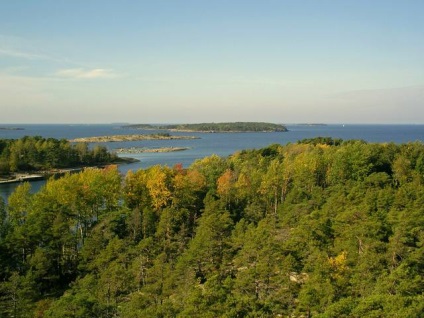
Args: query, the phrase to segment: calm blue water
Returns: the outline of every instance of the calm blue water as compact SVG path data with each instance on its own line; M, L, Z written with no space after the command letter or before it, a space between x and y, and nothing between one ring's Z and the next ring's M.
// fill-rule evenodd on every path
M346 139L361 139L371 142L389 142L402 143L412 141L424 141L424 125L335 125L319 126L287 125L289 132L275 133L173 133L177 135L192 135L200 137L200 139L186 140L155 140L131 142L104 143L106 147L112 151L117 148L140 147L149 147L153 148L173 146L178 147L189 147L189 150L179 152L132 154L127 156L137 158L141 162L120 166L120 171L125 174L129 170L135 170L148 167L157 164L172 166L178 163L182 163L184 167L188 167L194 160L215 154L222 156L227 156L239 150L246 149L261 148L275 143L284 144L296 142L301 139L322 136ZM108 124L96 125L11 125L0 124L0 127L17 127L24 128L24 130L0 130L0 138L20 138L26 135L69 139L83 137L110 135L145 133L149 134L155 131L148 131L123 129L116 125ZM13 191L17 184L0 184L0 195L5 198ZM43 185L44 181L32 182L33 191L37 190Z

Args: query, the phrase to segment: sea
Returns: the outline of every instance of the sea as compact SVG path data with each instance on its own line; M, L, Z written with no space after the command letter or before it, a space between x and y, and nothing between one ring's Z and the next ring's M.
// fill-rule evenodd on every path
M341 138L345 140L356 139L364 140L368 142L385 142L404 143L424 140L424 125L381 125L333 124L329 125L319 124L291 124L286 126L289 131L268 133L258 132L252 133L248 132L240 133L206 133L184 132L172 132L173 135L195 136L199 139L175 140L149 140L126 142L97 143L104 145L111 151L121 148L142 147L152 148L171 147L186 147L190 149L183 151L163 153L118 154L123 157L131 157L139 160L139 162L120 165L119 169L122 174L126 174L130 170L144 169L157 164L171 166L182 164L184 168L190 166L194 161L214 154L225 157L244 149L258 149L274 144L283 144L294 143L305 138L324 137ZM119 124L0 124L0 127L10 129L0 129L0 139L16 139L26 136L41 136L46 138L69 139L98 136L137 134L150 134L164 131L146 130L139 130L124 128ZM0 184L0 194L5 200L20 183L11 183L9 184ZM45 180L31 181L32 192L36 192L45 184ZM9 128L21 128L16 130Z

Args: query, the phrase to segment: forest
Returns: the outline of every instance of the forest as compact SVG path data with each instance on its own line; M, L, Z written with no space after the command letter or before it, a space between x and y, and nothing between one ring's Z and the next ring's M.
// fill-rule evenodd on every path
M93 165L109 163L118 161L118 157L114 154L108 152L105 146L96 145L90 149L87 143L80 143L72 144L68 141L64 139L59 140L54 138L44 138L40 136L27 136L19 139L0 139L0 175L7 175L14 172L23 172L48 170L56 168L62 168L77 167L87 165Z
M401 144L388 143L380 144L354 140L345 141L328 138L318 138L285 145L271 145L262 149L240 151L226 158L215 155L198 160L188 167L155 166L121 175L114 165L103 169L87 168L82 172L51 180L37 193L31 195L29 183L23 183L5 202L0 202L0 317L121 317L125 318L150 317L424 317L424 145L420 142Z

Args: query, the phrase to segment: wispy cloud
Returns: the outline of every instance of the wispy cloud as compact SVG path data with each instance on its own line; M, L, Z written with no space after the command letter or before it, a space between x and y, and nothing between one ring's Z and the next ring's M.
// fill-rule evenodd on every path
M111 70L97 68L99 69L88 69L78 68L74 68L72 69L67 69L59 70L56 74L57 76L66 78L79 79L89 79L110 78L114 78L118 76Z
M29 50L15 48L5 47L0 47L0 56L4 56L19 59L31 61L43 61L52 62L70 65L78 66L82 66L83 64L79 62L76 62L64 57L55 57L47 54L41 53L36 53ZM0 39L1 42L1 36Z
M21 58L31 60L47 60L51 59L51 58L45 55L30 53L17 50L11 49L0 48L0 55L18 58Z
M0 57L3 56L12 58L17 59L31 61L31 62L38 61L51 62L76 67L87 67L84 63L76 61L70 59L65 56L59 56L50 52L46 52L44 46L42 49L39 43L34 44L34 42L30 39L0 34Z

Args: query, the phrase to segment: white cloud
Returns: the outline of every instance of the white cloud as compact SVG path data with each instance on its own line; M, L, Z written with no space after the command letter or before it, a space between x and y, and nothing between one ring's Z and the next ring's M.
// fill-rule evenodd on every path
M56 74L57 76L66 78L81 79L88 79L109 78L115 78L116 76L112 70L102 69L90 69L75 68L71 69L67 69L59 70Z

